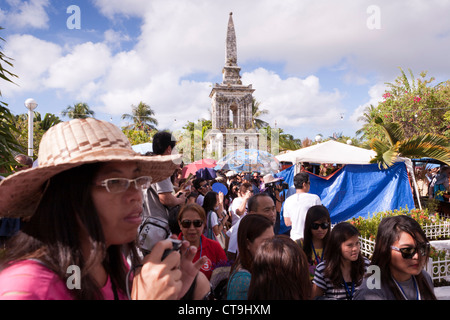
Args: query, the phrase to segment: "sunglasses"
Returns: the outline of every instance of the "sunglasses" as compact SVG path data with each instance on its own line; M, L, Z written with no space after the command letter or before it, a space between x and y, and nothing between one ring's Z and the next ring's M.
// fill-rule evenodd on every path
M181 226L184 228L189 228L191 225L192 224L197 228L202 226L203 225L203 221L201 220L185 220L181 221Z
M401 253L403 259L412 259L417 252L419 252L420 256L427 256L430 250L430 244L428 243L422 243L415 247L410 247L400 248L393 246L390 248Z
M326 223L317 224L319 223L313 223L311 224L311 228L314 230L318 230L319 228L319 227L323 229L328 229L330 225L331 224L324 222Z
M131 183L134 183L135 188L139 190L140 189L144 190L149 188L152 182L152 178L148 176L142 176L135 179L119 178L114 178L106 179L100 182L100 186L105 187L108 192L113 193L120 193L126 191L129 187Z

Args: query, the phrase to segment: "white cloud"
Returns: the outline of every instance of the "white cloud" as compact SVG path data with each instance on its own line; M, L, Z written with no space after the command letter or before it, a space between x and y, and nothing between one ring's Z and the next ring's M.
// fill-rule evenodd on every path
M125 113L130 113L132 104L136 105L141 101L147 103L155 112L155 116L159 122L159 128L168 128L172 130L179 129L186 124L187 121L196 121L197 118L210 118L208 110L210 109L211 103L208 96L211 89L210 84L206 82L184 81L178 82L177 77L170 73L163 73L151 78L149 82L137 87L124 89L112 90L106 92L99 97L99 102L104 106L98 109L108 114L121 115Z
M49 88L62 89L68 92L80 92L84 95L83 90L86 85L92 88L90 82L97 81L101 82L101 78L106 75L111 66L112 60L109 48L104 44L98 43L87 42L76 46L69 53L57 60L50 66L48 78L43 81L44 85Z
M0 17L0 24L5 28L17 30L23 29L28 27L40 29L47 29L49 18L45 10L48 5L49 7L49 0L31 0L27 1L13 0L6 0L10 7L10 10L4 9L0 9L1 12Z
M358 106L350 116L350 120L353 124L354 127L358 129L362 127L363 123L357 119L364 114L366 108L372 105L375 107L383 100L382 96L387 88L386 84L384 83L378 83L370 87L368 91L369 99L366 103Z
M279 127L311 131L310 137L323 130L343 131L338 128L360 127L356 120L368 104L376 102L384 91L383 83L399 75L398 67L412 68L415 74L427 69L430 75L447 79L450 72L450 61L447 56L450 27L447 17L450 2L436 0L399 2L379 1L381 29L372 31L366 26L369 15L366 11L371 2L348 0L339 1L255 0L212 1L208 0L157 0L149 1L95 0L94 5L112 23L102 30L103 37L91 42L74 43L67 40L62 45L57 35L53 43L30 35L9 35L4 52L15 59L13 72L18 74L20 87L7 85L2 92L5 96L23 92L47 90L59 96L66 96L69 104L75 99L87 100L95 110L114 115L131 112L130 106L142 100L153 108L162 127L181 126L202 117L208 118L211 105L209 94L211 89L208 80L219 78L225 59L225 42L228 13L232 10L237 36L238 63L242 68L243 84L252 84L255 91L254 96L270 113L264 119ZM13 9L0 11L0 23L16 18L20 27L45 28L48 24L47 8L49 0L27 1L7 0ZM354 94L344 90L358 86L367 91L369 102L360 105L361 100L355 103L356 110L344 110L343 101ZM141 20L140 35L134 44L123 27L130 16ZM32 6L34 16L25 22ZM89 34L82 29L78 40ZM120 50L122 42L127 42L127 50ZM272 68L267 65L283 66L284 70ZM339 118L342 113L346 113L344 121Z
M94 3L99 9L102 14L111 19L114 19L116 15L123 15L127 17L134 16L141 16L147 11L151 1L133 0L127 0L125 4L122 0L94 0Z
M104 39L106 43L111 45L115 48L120 48L120 43L124 41L130 41L131 39L127 34L123 34L122 32L111 30L113 29L109 29L104 32Z
M20 92L35 91L40 91L43 87L43 80L46 76L49 69L61 56L62 51L60 47L53 43L39 39L30 35L20 35L16 34L6 39L5 54L14 59L12 62L14 66L10 70L20 78L12 80L19 86L6 84L3 93L8 97Z
M295 128L301 126L309 127L319 125L331 126L340 120L339 114L343 112L341 105L342 94L337 90L332 92L328 92L321 90L319 78L313 75L308 76L304 79L293 77L283 79L275 72L266 70L261 67L251 72L247 72L243 74L242 79L244 85L252 84L253 88L256 89L253 95L257 101L261 103L260 108L269 110L269 114L260 117L268 122L273 127L276 121L278 127L285 128Z

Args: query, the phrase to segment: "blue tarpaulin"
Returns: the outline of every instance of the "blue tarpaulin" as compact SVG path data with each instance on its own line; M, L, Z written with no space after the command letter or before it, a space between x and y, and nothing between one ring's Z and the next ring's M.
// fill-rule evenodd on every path
M414 209L414 203L412 191L408 178L406 166L404 162L399 162L385 170L380 170L377 164L359 165L345 165L342 169L327 180L316 175L310 174L311 187L310 192L319 196L323 204L329 210L332 223L343 221L359 216L366 218L373 213L404 208ZM276 177L282 177L291 187L286 197L296 191L293 186L294 166L292 166L277 174ZM281 233L287 232L288 228L284 225L282 217Z

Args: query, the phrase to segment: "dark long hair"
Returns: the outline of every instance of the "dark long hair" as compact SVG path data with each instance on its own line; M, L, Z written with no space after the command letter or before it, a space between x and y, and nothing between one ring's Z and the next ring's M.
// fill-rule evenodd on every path
M101 261L112 282L113 286L125 293L127 288L125 282L127 270L123 255L130 251L134 253L132 257L137 258L134 242L125 246L117 245L112 245L106 248L102 226L91 196L91 187L93 179L102 164L98 163L80 166L63 172L53 177L48 181L45 192L33 216L16 235L12 237L8 243L6 252L1 262L1 269L5 268L14 262L27 259L37 259L59 276L61 280L66 281L70 274L66 272L69 265L78 265L81 270L81 276L82 290L69 290L74 299L102 299L101 288L90 274L91 269L97 261ZM87 236L91 244L89 260L82 254L81 234Z
M238 232L237 241L239 253L231 269L230 274L232 274L240 268L247 269L251 274L252 268L253 258L247 247L248 241L253 242L257 238L263 234L267 229L273 227L272 221L266 217L262 215L258 214L248 214L241 218L239 225Z
M304 233L303 246L303 250L307 257L309 262L312 263L311 259L312 253L312 235L311 226L315 221L328 222L330 225L326 234L323 240L324 246L323 251L329 238L331 227L331 222L329 212L325 206L321 205L316 205L309 208L306 215L305 222Z
M341 269L342 255L341 245L346 241L352 237L361 235L360 234L356 227L347 222L340 222L332 229L324 254L324 260L326 260L326 267L323 274L332 282L335 287L339 287L342 283L343 277ZM365 261L360 251L357 260L351 262L351 275L352 281L354 281L356 285L360 285L362 281L365 271Z
M217 195L218 193L214 191L208 191L204 197L203 204L202 206L205 211L205 212L207 216L210 210L214 211L214 207L216 206L217 200Z
M391 248L392 244L398 240L402 232L406 232L414 239L416 243L423 242L428 242L427 238L425 234L417 221L405 215L400 216L386 217L380 223L378 228L375 246L371 261L371 265L376 265L380 268L381 276L381 281L390 288L397 300L404 300L403 296L393 281L390 268L392 250ZM436 300L433 290L429 285L422 272L415 276L421 295L425 300ZM426 262L428 259L428 254L425 258L424 256Z
M271 239L265 240L258 249L255 255L253 263L251 280L248 293L248 300L306 300L310 298L312 285L310 279L307 258L305 254L295 241L284 235L278 235Z

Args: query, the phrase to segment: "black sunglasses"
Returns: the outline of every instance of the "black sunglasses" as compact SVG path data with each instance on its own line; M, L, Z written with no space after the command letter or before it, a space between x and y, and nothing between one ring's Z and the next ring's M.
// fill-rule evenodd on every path
M422 257L427 255L429 252L430 248L430 244L428 243L422 243L415 247L411 247L399 248L391 245L391 249L395 250L401 253L403 259L412 259L417 252L419 252L419 253Z
M182 228L189 228L193 223L194 227L201 227L203 225L203 221L201 220L185 220L181 221Z
M325 222L320 224L316 223L312 223L311 226L311 228L314 230L318 230L319 227L323 229L328 229L330 225L330 224Z

